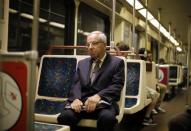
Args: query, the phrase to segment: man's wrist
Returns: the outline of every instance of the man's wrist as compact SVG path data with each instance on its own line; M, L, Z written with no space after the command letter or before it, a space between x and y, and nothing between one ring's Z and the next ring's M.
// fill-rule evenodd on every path
M96 95L95 93L94 98L95 96L98 101L99 99L98 103L101 99L101 97L97 94Z

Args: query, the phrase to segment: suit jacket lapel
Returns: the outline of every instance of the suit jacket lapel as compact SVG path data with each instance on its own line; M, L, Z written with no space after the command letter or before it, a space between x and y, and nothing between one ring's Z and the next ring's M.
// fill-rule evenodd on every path
M91 59L91 58L87 60L87 65L88 65L86 69L86 66L84 71L86 71L84 73L86 77L87 75L87 84L91 83L90 82L90 76L91 66L93 61Z
M92 82L92 86L94 84L98 77L98 76L102 74L104 70L109 66L107 66L109 63L110 56L111 55L107 54L105 59L101 67L95 77L94 81ZM91 67L90 66L90 68L91 68Z

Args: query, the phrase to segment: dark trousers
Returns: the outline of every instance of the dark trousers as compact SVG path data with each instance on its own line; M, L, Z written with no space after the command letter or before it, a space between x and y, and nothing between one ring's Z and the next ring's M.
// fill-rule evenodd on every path
M185 112L174 117L170 120L168 125L169 127L169 131L190 131L191 129L191 113L187 111L185 111Z
M82 113L77 113L70 109L66 109L59 115L57 119L59 124L68 125L72 127L70 128L74 131L76 131L76 126L81 119L86 118L96 119L97 121L97 127L98 131L113 131L114 128L117 122L116 115L115 117L116 113L114 109L115 108L109 108L105 109L101 109L97 110L92 113L87 113L84 111L80 112Z

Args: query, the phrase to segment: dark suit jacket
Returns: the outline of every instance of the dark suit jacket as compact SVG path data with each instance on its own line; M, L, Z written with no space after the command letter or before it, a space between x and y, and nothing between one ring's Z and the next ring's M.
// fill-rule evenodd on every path
M83 101L83 102L90 96L97 94L101 97L101 99L106 101L115 106L115 108L118 108L116 102L119 100L120 96L121 90L124 84L124 61L121 59L116 57L109 54L107 54L105 59L92 84L90 82L90 73L92 62L91 57L79 61L75 77L74 83L71 89L69 96L68 101L71 102L76 99L79 99Z

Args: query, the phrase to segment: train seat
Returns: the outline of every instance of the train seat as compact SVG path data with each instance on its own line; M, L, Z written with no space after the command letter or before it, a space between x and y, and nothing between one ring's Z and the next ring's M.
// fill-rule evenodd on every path
M39 74L37 84L36 98L35 105L35 120L40 122L57 123L57 117L64 107L64 101L66 101L68 92L69 92L72 82L73 77L76 70L76 66L78 61L84 58L89 57L87 56L78 56L52 55L46 55L42 57L39 70ZM120 107L120 112L118 116L116 116L118 120L118 122L120 122L123 116L124 109L125 93L126 82L125 82L123 90L121 92L121 97L119 102L118 103ZM96 127L96 120L88 119L82 119L79 123L78 125L81 126L92 127ZM125 70L126 72L126 68L125 66Z
M179 74L178 65L169 65L169 86L177 86L178 84L178 78Z
M56 119L59 114L64 107L64 101L66 101L72 82L73 77L76 70L77 61L76 57L72 56L61 56L57 55L57 56L46 55L42 57L40 65L38 78L37 85L35 105L35 119L36 121L53 123L57 123L57 119Z
M159 79L157 77L156 66L155 62L149 63L147 61L146 66L147 66L146 69L146 76L147 82L146 83L148 84L146 84L148 87L153 89L156 90L157 79Z
M147 99L146 88L146 65L145 61L141 60L128 59L126 60L127 66L127 79L126 88L125 105L124 112L127 114L133 114L141 110L151 102L151 99Z
M65 125L60 125L47 123L37 122L35 122L34 127L34 129L38 131L45 130L60 131L70 131L70 127Z

